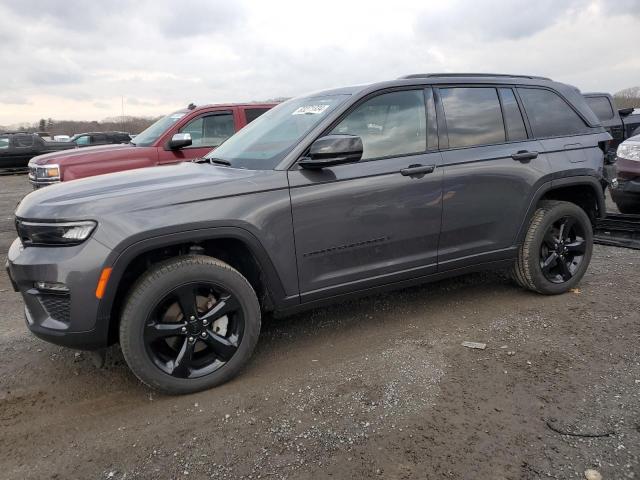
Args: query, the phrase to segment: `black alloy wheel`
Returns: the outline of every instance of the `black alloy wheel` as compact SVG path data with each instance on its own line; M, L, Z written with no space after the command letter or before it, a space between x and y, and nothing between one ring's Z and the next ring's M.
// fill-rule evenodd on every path
M244 317L239 303L231 293L216 285L206 282L195 282L182 285L170 291L153 308L145 324L143 337L148 354L155 365L165 373L178 378L197 378L210 374L225 365L235 354L241 341L244 330Z
M544 276L548 281L558 284L569 281L579 269L584 258L587 246L584 229L581 223L572 217L566 216L552 223L545 234L540 250L540 267Z

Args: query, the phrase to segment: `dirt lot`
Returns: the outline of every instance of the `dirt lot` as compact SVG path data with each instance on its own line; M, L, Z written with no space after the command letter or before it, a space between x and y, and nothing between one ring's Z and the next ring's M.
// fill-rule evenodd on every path
M640 478L640 252L599 246L579 292L545 298L516 288L502 275L495 273L474 275L319 309L285 319L266 319L255 358L239 378L215 390L184 397L163 397L141 386L127 368L116 348L111 350L106 368L96 369L87 355L49 345L30 335L24 325L20 297L12 291L3 269L0 277L0 477L10 479L302 478L477 479L580 479L587 468L597 468L605 479ZM26 177L0 177L0 259L14 236L11 216L17 200L28 191ZM473 350L460 346L463 340L487 342L487 350Z

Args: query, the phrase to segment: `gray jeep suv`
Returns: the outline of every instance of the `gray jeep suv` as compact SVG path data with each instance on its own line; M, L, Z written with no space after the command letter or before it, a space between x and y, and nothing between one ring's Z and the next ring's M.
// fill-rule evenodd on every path
M538 77L476 74L424 74L376 84L325 91L289 100L269 111L199 161L100 176L56 185L27 195L15 210L18 236L8 252L8 271L24 299L27 328L43 339L73 348L98 349L119 341L130 368L145 384L168 393L188 393L218 385L234 376L248 360L257 342L263 312L287 313L348 296L404 286L487 268L512 268L514 279L523 287L544 294L560 294L577 285L587 268L592 254L592 223L604 213L603 153L610 138L576 88Z

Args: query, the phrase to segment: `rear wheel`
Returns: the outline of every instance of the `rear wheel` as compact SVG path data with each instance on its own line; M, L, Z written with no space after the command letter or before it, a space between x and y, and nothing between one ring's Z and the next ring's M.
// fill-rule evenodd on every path
M563 293L576 286L585 273L591 258L593 246L593 230L588 216L582 209L573 203L557 201L547 201L542 203L533 216L523 243L519 248L517 260L514 266L513 276L522 287L544 294L558 294Z
M625 198L624 199L620 198L614 199L614 200L619 211L624 214L640 214L640 195L635 201Z
M260 329L260 308L254 291L246 279L237 271L223 262L206 256L190 255L169 260L156 265L137 282L125 306L120 325L120 343L125 359L136 376L151 387L169 394L189 393L213 387L227 381L238 373L250 357L257 342Z

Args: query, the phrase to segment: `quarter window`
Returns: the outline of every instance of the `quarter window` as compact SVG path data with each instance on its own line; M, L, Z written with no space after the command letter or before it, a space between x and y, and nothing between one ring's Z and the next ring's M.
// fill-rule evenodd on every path
M504 120L506 125L507 137L509 141L527 140L527 134L521 112L512 89L508 88L500 88L499 91L502 105Z
M362 159L368 159L404 155L422 152L426 151L426 123L425 100L423 90L411 90L387 93L377 96L365 102L359 106L338 124L331 133L338 134L356 135L361 137L364 149Z
M217 147L234 133L235 130L232 113L225 114L211 115L197 118L193 120L180 130L183 133L190 133L192 138L192 146L197 147Z
M579 115L558 95L552 91L533 88L519 88L518 90L535 136L540 138L557 136L574 135L588 133L589 129Z
M444 109L450 148L499 143L505 141L505 130L496 88L461 87L459 88L445 88L439 90Z

